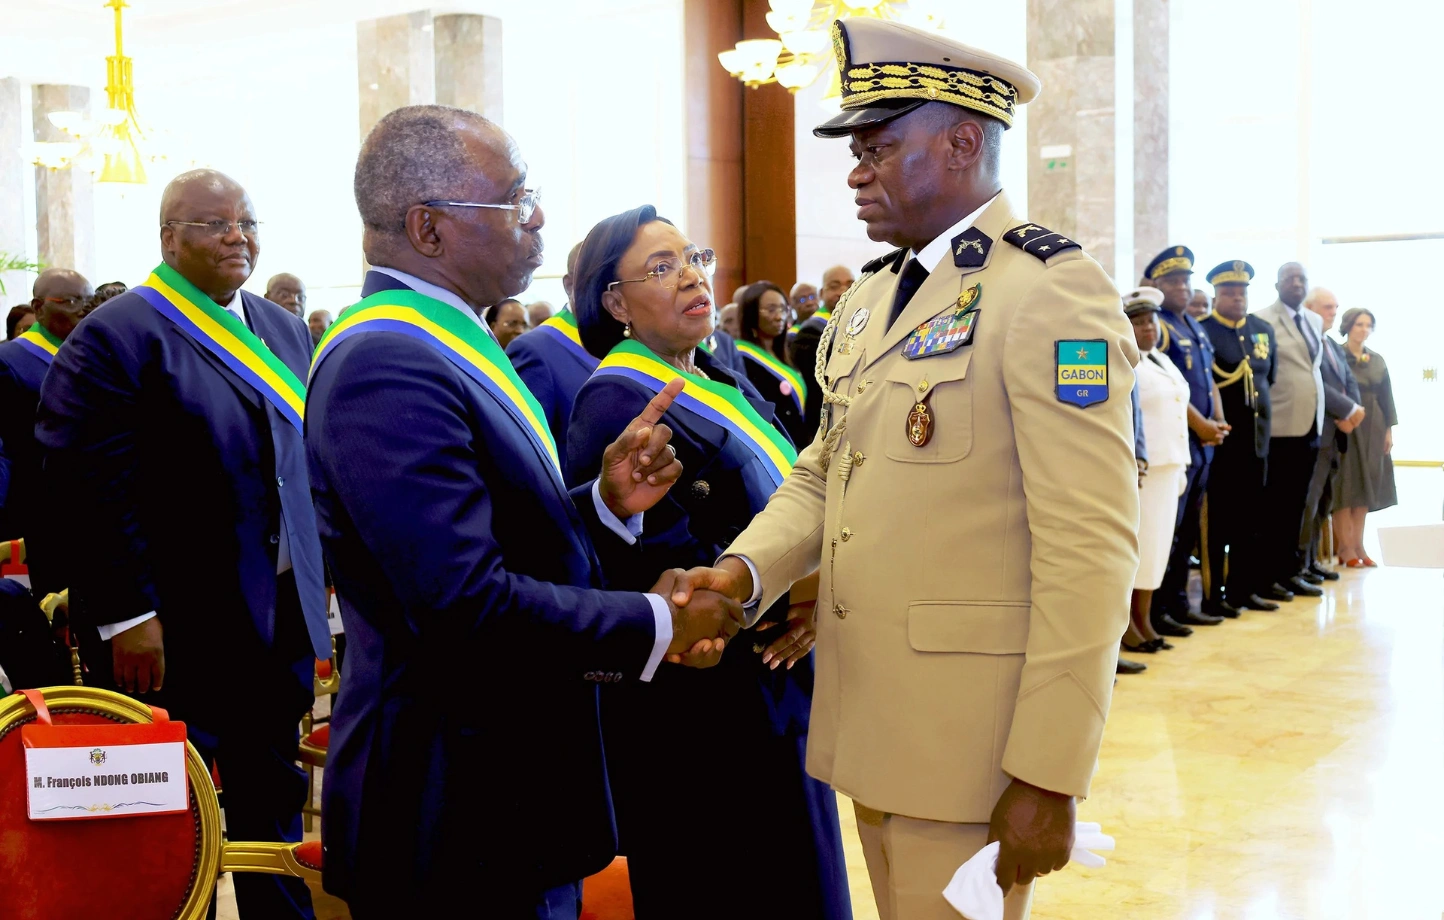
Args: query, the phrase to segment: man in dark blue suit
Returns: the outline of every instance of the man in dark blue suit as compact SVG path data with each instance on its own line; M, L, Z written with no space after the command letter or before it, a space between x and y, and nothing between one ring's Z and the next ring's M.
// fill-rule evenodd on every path
M715 594L705 594L679 610L671 596L687 582L680 572L666 572L649 593L603 591L597 553L634 553L641 512L659 500L681 472L660 417L681 385L677 380L608 450L599 478L568 492L542 412L479 317L486 308L526 289L541 260L541 212L512 139L477 114L443 106L411 106L388 113L364 141L354 177L369 273L360 303L347 309L318 346L308 395L306 444L322 538L346 622L348 649L333 724L323 803L326 890L346 898L355 918L468 915L576 920L582 878L605 867L615 854L616 834L599 729L598 685L649 679L663 658L709 666L721 653L709 640L736 633L742 610ZM733 779L699 776L699 793Z
M300 429L301 384L310 352L310 337L302 321L273 303L240 290L257 262L259 230L251 200L235 181L209 169L179 175L162 195L160 239L163 262L143 285L115 298L81 322L58 353L43 383L36 433L45 455L44 490L55 517L66 525L61 577L70 587L70 610L92 680L138 695L187 723L189 740L220 770L229 836L242 840L299 841L306 780L296 764L299 719L312 703L314 658L330 655L322 563ZM298 878L238 873L234 889L242 918L313 917L308 889Z
M41 384L59 345L92 308L93 289L89 281L73 270L54 268L41 272L34 285L32 305L37 323L21 336L0 345L0 467L8 471L5 485L0 488L0 539L32 538L32 524L45 507L40 486L41 455L34 431Z
M566 457L566 435L572 408L581 386L588 380L598 363L579 343L576 320L570 308L572 278L581 244L577 243L569 253L563 283L568 299L567 307L532 330L512 340L505 350L517 373L545 412L546 420L560 455Z

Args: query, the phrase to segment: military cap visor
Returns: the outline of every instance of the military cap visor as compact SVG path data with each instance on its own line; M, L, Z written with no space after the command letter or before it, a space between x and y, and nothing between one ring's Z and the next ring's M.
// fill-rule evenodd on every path
M894 120L927 104L931 100L923 99L913 100L897 99L893 100L880 100L872 105L843 110L831 119L813 129L814 136L824 138L840 138L850 136L853 132L872 129Z
M1125 312L1130 318L1138 314L1148 312L1160 312L1164 298L1163 293L1156 288L1148 287L1142 287L1129 292L1123 296Z

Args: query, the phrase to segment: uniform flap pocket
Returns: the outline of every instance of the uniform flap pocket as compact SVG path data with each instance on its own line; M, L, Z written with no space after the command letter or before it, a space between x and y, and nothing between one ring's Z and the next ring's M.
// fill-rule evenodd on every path
M861 349L854 348L845 353L839 350L839 341L835 339L832 345L832 353L825 368L826 377L831 381L835 381L847 376L853 371L861 357ZM811 369L806 370L806 380L811 381Z
M962 652L999 655L1022 654L1026 651L1031 605L1023 602L993 602L926 601L910 604L908 611L908 633L912 649L925 652Z
M965 380L973 352L971 348L909 361L893 361L884 379L889 382L900 383L920 392L924 392L932 386L944 382Z

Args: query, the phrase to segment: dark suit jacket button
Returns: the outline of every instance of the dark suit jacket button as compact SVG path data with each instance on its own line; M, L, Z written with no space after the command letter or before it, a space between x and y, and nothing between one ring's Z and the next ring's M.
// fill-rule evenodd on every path
M272 534L269 538L269 542L273 545L278 545L280 541L280 538L278 534Z
M693 496L700 499L710 496L710 484L702 480L697 480L692 484L691 489Z

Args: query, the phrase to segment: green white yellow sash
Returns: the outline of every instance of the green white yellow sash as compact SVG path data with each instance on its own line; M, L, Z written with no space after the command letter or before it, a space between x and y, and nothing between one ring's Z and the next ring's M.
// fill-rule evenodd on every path
M594 375L620 376L637 382L654 392L660 392L671 380L681 377L686 385L674 403L725 428L752 450L778 487L785 480L796 460L796 452L785 436L761 417L736 388L682 371L664 362L638 341L631 339L619 343L599 365Z
M52 362L62 342L37 322L26 331L15 338L21 345L38 357L48 365Z
M321 338L313 356L310 377L338 343L355 334L366 332L391 332L410 336L431 346L489 392L511 413L560 481L562 476L558 453L541 407L515 370L499 344L477 324L450 305L411 290L385 290L372 295L346 310Z
M806 391L804 379L799 371L787 365L769 351L754 343L739 339L736 343L739 352L749 359L756 362L781 383L787 384L788 394L801 412L804 408Z
M144 283L134 289L155 308L260 392L299 432L303 431L305 387L292 371L236 316L216 303L168 265L162 264L155 269Z

